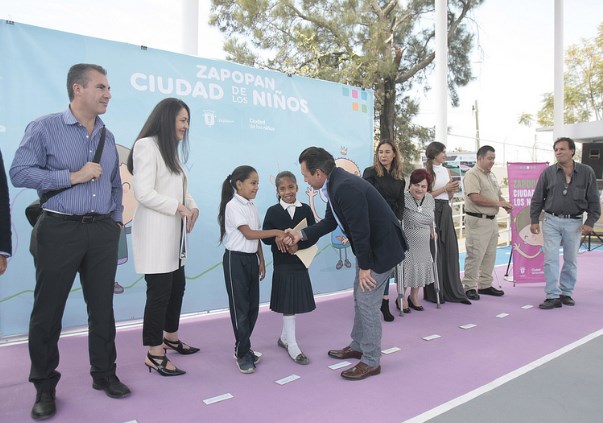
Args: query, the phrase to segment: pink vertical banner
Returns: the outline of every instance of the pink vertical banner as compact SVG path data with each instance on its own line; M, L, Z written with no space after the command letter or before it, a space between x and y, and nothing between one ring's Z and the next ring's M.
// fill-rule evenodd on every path
M509 194L509 201L513 206L511 214L513 277L514 282L521 283L544 282L544 260L542 231L537 235L532 234L530 230L530 204L539 176L549 163L507 163Z

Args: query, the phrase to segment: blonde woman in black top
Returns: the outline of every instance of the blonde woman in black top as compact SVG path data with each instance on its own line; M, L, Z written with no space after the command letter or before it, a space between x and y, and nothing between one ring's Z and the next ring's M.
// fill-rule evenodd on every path
M374 162L373 166L366 168L363 173L363 178L373 185L384 198L398 219L402 220L404 208L404 194L405 182L402 170L401 158L396 143L389 140L381 140L377 146L374 157ZM389 310L389 284L386 284L381 309L385 321L393 321L394 317ZM399 273L396 266L395 275L397 281ZM398 309L400 305L396 302Z

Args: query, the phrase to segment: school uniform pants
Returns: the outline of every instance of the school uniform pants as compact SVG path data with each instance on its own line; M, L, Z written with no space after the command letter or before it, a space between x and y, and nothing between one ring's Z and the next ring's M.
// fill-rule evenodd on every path
M90 372L94 380L116 374L115 325L113 307L113 292L117 263L117 253L120 228L110 217L90 223L83 223L54 216L43 213L32 231L30 249L36 270L36 284L34 292L34 302L29 324L29 351L31 362L29 381L35 385L37 391L50 390L56 386L60 378L60 374L56 369L59 363L58 341L62 327L62 319L67 299L77 273L79 273L83 298L87 305L89 334L88 339L89 358L91 367Z
M160 346L163 342L163 332L173 333L178 331L183 298L185 290L185 278L184 265L172 272L153 274L145 274L145 279L147 284L146 297L147 295L143 321L143 345L148 346Z
M226 288L228 294L230 315L235 337L235 353L238 359L244 357L251 348L250 337L253 331L259 312L259 267L257 253L245 253L226 250L223 257L223 265Z
M371 270L371 276L376 280L376 285L371 291L361 291L359 283L359 270L358 263L356 263L356 273L353 290L354 296L354 305L355 311L354 318L354 322L351 334L352 341L350 346L353 350L362 352L362 356L361 361L371 367L375 367L380 366L382 329L380 307L381 307L384 287L388 282L393 269L383 273L377 273Z

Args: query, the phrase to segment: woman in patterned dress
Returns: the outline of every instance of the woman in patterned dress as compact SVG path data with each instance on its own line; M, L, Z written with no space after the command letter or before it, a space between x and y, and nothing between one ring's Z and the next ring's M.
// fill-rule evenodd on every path
M435 201L427 191L431 183L431 175L424 169L415 169L410 176L409 189L405 194L405 208L403 216L403 228L407 238L409 246L403 265L404 274L403 311L408 314L412 309L422 312L423 308L419 301L419 289L434 282L433 261L430 249L430 240L433 236L433 226ZM407 288L410 288L410 295L406 297Z

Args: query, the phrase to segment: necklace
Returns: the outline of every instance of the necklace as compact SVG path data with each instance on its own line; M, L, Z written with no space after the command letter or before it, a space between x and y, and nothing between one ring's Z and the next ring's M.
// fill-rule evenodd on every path
M420 214L422 211L422 205L425 198L425 196L422 198L420 203L418 203L414 196L412 197L414 202L417 207L417 210Z

